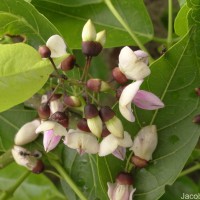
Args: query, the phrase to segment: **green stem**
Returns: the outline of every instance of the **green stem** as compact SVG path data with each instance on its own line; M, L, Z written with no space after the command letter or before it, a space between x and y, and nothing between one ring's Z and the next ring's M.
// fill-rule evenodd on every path
M184 176L193 172L197 170L200 170L200 163L197 164L187 169L182 171L179 176L180 177Z
M127 159L125 169L126 172L129 172L130 170L130 163L133 168L133 166L130 162L131 159L133 155L133 152L131 152Z
M172 0L168 0L168 32L167 43L168 49L172 44L172 38L173 24L173 7Z
M72 189L77 195L80 199L81 200L87 200L87 199L78 187L71 178L65 171L62 167L57 161L53 160L49 160L49 161L55 169L59 172L62 177L66 182Z
M113 5L110 0L104 0L105 3L111 12L120 23L125 29L136 43L139 47L142 50L146 52L148 52L144 45L141 42L135 34L128 25L123 19ZM154 60L149 53L149 59L150 63L154 61Z
M13 185L8 189L6 191L2 191L4 192L0 195L0 200L7 200L15 191L22 183L27 177L30 173L31 172L27 170L26 172L19 177L19 179L17 179L17 180L14 185Z
M12 162L13 162L13 157L11 151L11 149L5 152L5 153L0 156L0 169L3 168Z

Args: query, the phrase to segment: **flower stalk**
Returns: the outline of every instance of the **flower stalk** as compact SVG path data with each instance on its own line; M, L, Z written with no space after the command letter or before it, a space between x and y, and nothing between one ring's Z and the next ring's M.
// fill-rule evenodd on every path
M49 159L49 161L54 168L56 169L66 182L72 189L77 195L80 199L81 200L87 200L87 199L77 186L71 178L64 170L60 164L56 161L51 159Z

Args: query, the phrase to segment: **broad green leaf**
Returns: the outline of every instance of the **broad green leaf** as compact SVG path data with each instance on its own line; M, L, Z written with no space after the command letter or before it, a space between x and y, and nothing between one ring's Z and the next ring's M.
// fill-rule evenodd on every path
M180 6L183 6L186 1L187 0L178 0Z
M157 125L159 138L158 145L153 157L154 159L148 167L139 171L136 175L135 180L137 191L136 189L135 200L154 200L159 198L164 193L165 185L171 185L175 180L187 161L198 140L200 131L198 126L192 123L193 117L200 111L199 104L199 99L194 92L194 88L198 86L199 82L199 67L198 56L199 48L194 39L194 36L199 32L195 29L192 29L189 35L188 35L173 47L163 56L151 66L152 73L146 82L145 87L154 92L165 102L165 108L155 112L145 112L137 110L137 114L141 125L152 123Z
M175 33L180 36L184 36L188 31L188 25L187 16L190 9L189 8L186 3L184 6L183 5L176 17L174 25Z
M74 150L65 147L62 158L63 158L63 164L65 169L75 182L81 189L87 198L89 200L107 199L107 195L105 190L102 190L102 183L98 180L102 177L98 175L98 166L96 160L96 156L89 155L85 154L81 156ZM71 200L78 200L78 198L65 182L62 181L62 183L63 189L67 197ZM105 172L105 176L107 174L106 170Z
M32 3L42 13L56 26L65 38L70 47L74 49L81 48L81 37L82 29L84 25L88 19L92 19L94 23L97 30L98 31L105 29L107 33L106 47L110 47L126 45L135 45L134 41L122 26L116 19L104 3L95 4L87 5L79 7L69 7L65 4L66 5L59 5L59 3L55 1L53 3L49 1L39 0L33 0ZM133 32L137 35L141 42L145 43L151 39L153 34L153 29L152 24L146 9L144 5L143 1L138 0L132 1L124 0L126 1L114 0L112 2L114 6L122 17L130 27Z
M83 0L85 1L81 0L66 0L68 1L64 0L43 0L45 1L58 4L58 5L62 5L70 7L81 6L89 4L93 4L103 2L103 0Z
M40 54L32 47L22 43L16 44L9 44L0 46L0 58L1 56L0 65L0 91L1 95L0 104L0 112L1 112L28 99L40 89L45 83L53 70L50 61L46 60L42 60ZM63 59L61 58L56 60L56 65Z
M55 34L59 34L58 30L42 15L29 3L23 0L1 0L0 7L0 36L3 36L4 34L17 35L21 35L26 37L26 42L35 47L36 49L40 45L41 45L45 44L47 40L51 35Z
M59 200L66 200L65 196L59 192L53 184L45 175L41 174L30 174L25 180L17 189L14 193L10 200L39 200L37 199L52 200L54 199ZM14 163L13 163L0 171L0 190L5 190L12 186L17 180L25 171L26 169Z
M183 177L178 179L177 180L172 186L168 186L166 187L166 191L165 195L159 200L169 200L184 199L184 198L188 200L187 195L194 194L198 195L199 191L198 187L197 186L192 179L191 179L187 177Z

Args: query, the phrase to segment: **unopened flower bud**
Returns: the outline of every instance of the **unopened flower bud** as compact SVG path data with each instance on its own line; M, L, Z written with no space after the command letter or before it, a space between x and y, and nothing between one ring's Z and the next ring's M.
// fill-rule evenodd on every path
M119 67L115 67L112 71L112 75L115 80L120 84L123 84L127 82L128 80L124 74L120 71Z
M143 168L147 166L148 165L148 161L146 161L146 160L141 158L137 156L132 156L131 161L135 166L139 168Z
M86 132L91 132L87 124L87 120L84 118L83 118L79 120L77 124L78 129L79 129Z
M147 161L151 160L152 159L152 155L157 145L158 140L157 135L156 126L154 125L148 125L150 126L143 127L138 133L135 138L133 142L133 146L129 149L132 150L133 150L135 156L136 156Z
M24 148L15 145L12 150L12 155L14 159L17 164L25 167L29 170L35 173L40 173L44 170L44 166L42 162L43 161L38 160L35 156L33 156L31 152Z
M93 41L86 41L84 42L83 40L82 45L82 51L84 55L92 57L92 56L96 56L99 55L99 54L102 50L103 47L102 46L99 42Z
M115 116L115 113L110 107L106 106L104 107L102 107L100 111L100 115L102 120L105 124L107 128L111 133L112 134L117 137L122 138L124 137L124 131L123 126L120 120L120 119Z
M99 32L98 32L96 36L96 42L99 42L103 47L105 45L106 39L106 31L104 30Z
M200 88L195 88L195 93L196 91L197 96L200 96Z
M67 71L73 69L74 66L76 62L76 57L73 55L69 55L68 57L64 59L61 63L61 68L63 71Z
M82 32L82 40L83 42L88 41L95 41L96 37L96 30L90 18L84 26Z
M196 115L193 119L193 121L191 122L198 124L200 124L200 115Z
M129 200L133 199L133 193L134 193L136 189L134 187L133 189L132 182L133 182L132 179L131 174L123 172L121 172L116 179L116 182L114 183L107 183L108 185L108 192L109 200Z
M65 96L63 100L65 105L69 106L70 107L80 107L81 106L81 102L79 98L75 96Z
M101 136L103 138L109 135L110 134L112 134L110 132L104 124L103 127L103 128Z
M54 94L51 99L50 102L50 109L52 114L59 111L60 112L62 112L64 108L63 105L63 103L60 97L63 95L59 94Z
M116 98L119 100L122 93L122 92L126 86L127 85L123 86L120 86L116 91Z
M131 174L126 172L121 172L117 175L116 180L116 182L122 185L132 185L133 183L133 179Z
M39 107L37 111L38 111L38 116L39 114L40 119L45 120L49 118L50 116L50 108L48 104L44 103L42 103Z
M32 172L38 174L43 172L45 168L45 167L42 161L41 160L37 160L37 162L35 166L33 167Z
M24 145L29 143L35 140L38 136L35 132L35 131L40 124L40 120L36 119L37 120L34 120L23 125L16 134L14 141L15 144L18 145Z
M50 119L57 122L63 126L63 127L67 128L68 127L69 119L67 115L63 112L58 112L60 111L56 112L52 115L51 115Z
M87 88L95 92L100 92L101 90L101 92L109 90L110 88L109 84L99 79L89 79L86 84Z
M38 50L42 58L50 58L51 54L51 50L45 45L41 46L40 46Z
M99 114L98 110L94 104L87 104L84 109L85 116L87 120L87 124L90 130L95 136L100 137L102 132L102 122L100 116L99 118Z

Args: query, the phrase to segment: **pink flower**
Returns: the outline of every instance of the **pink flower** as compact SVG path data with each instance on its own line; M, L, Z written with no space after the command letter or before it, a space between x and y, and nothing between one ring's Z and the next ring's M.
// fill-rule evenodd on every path
M164 106L164 104L157 96L150 92L142 90L138 90L138 91L134 97L132 102L138 107L142 109L149 110L155 110L161 108L165 107Z
M142 90L139 90L141 83L142 85L143 80L139 80L132 83L125 87L121 94L119 101L119 109L123 117L129 121L134 122L135 120L135 118L133 114L131 106L132 102L138 107L143 109L150 110L155 110L161 108L165 107L164 106L163 102L155 95L153 93Z
M46 152L48 152L55 148L58 144L62 136L65 136L67 133L66 129L61 125L58 123L54 121L45 121L36 129L36 133L44 132L43 142L44 148Z
M119 173L116 179L116 182L114 183L107 183L108 187L108 195L110 200L132 200L133 194L134 193L136 189L132 186L133 181L132 180L131 174L123 172Z

